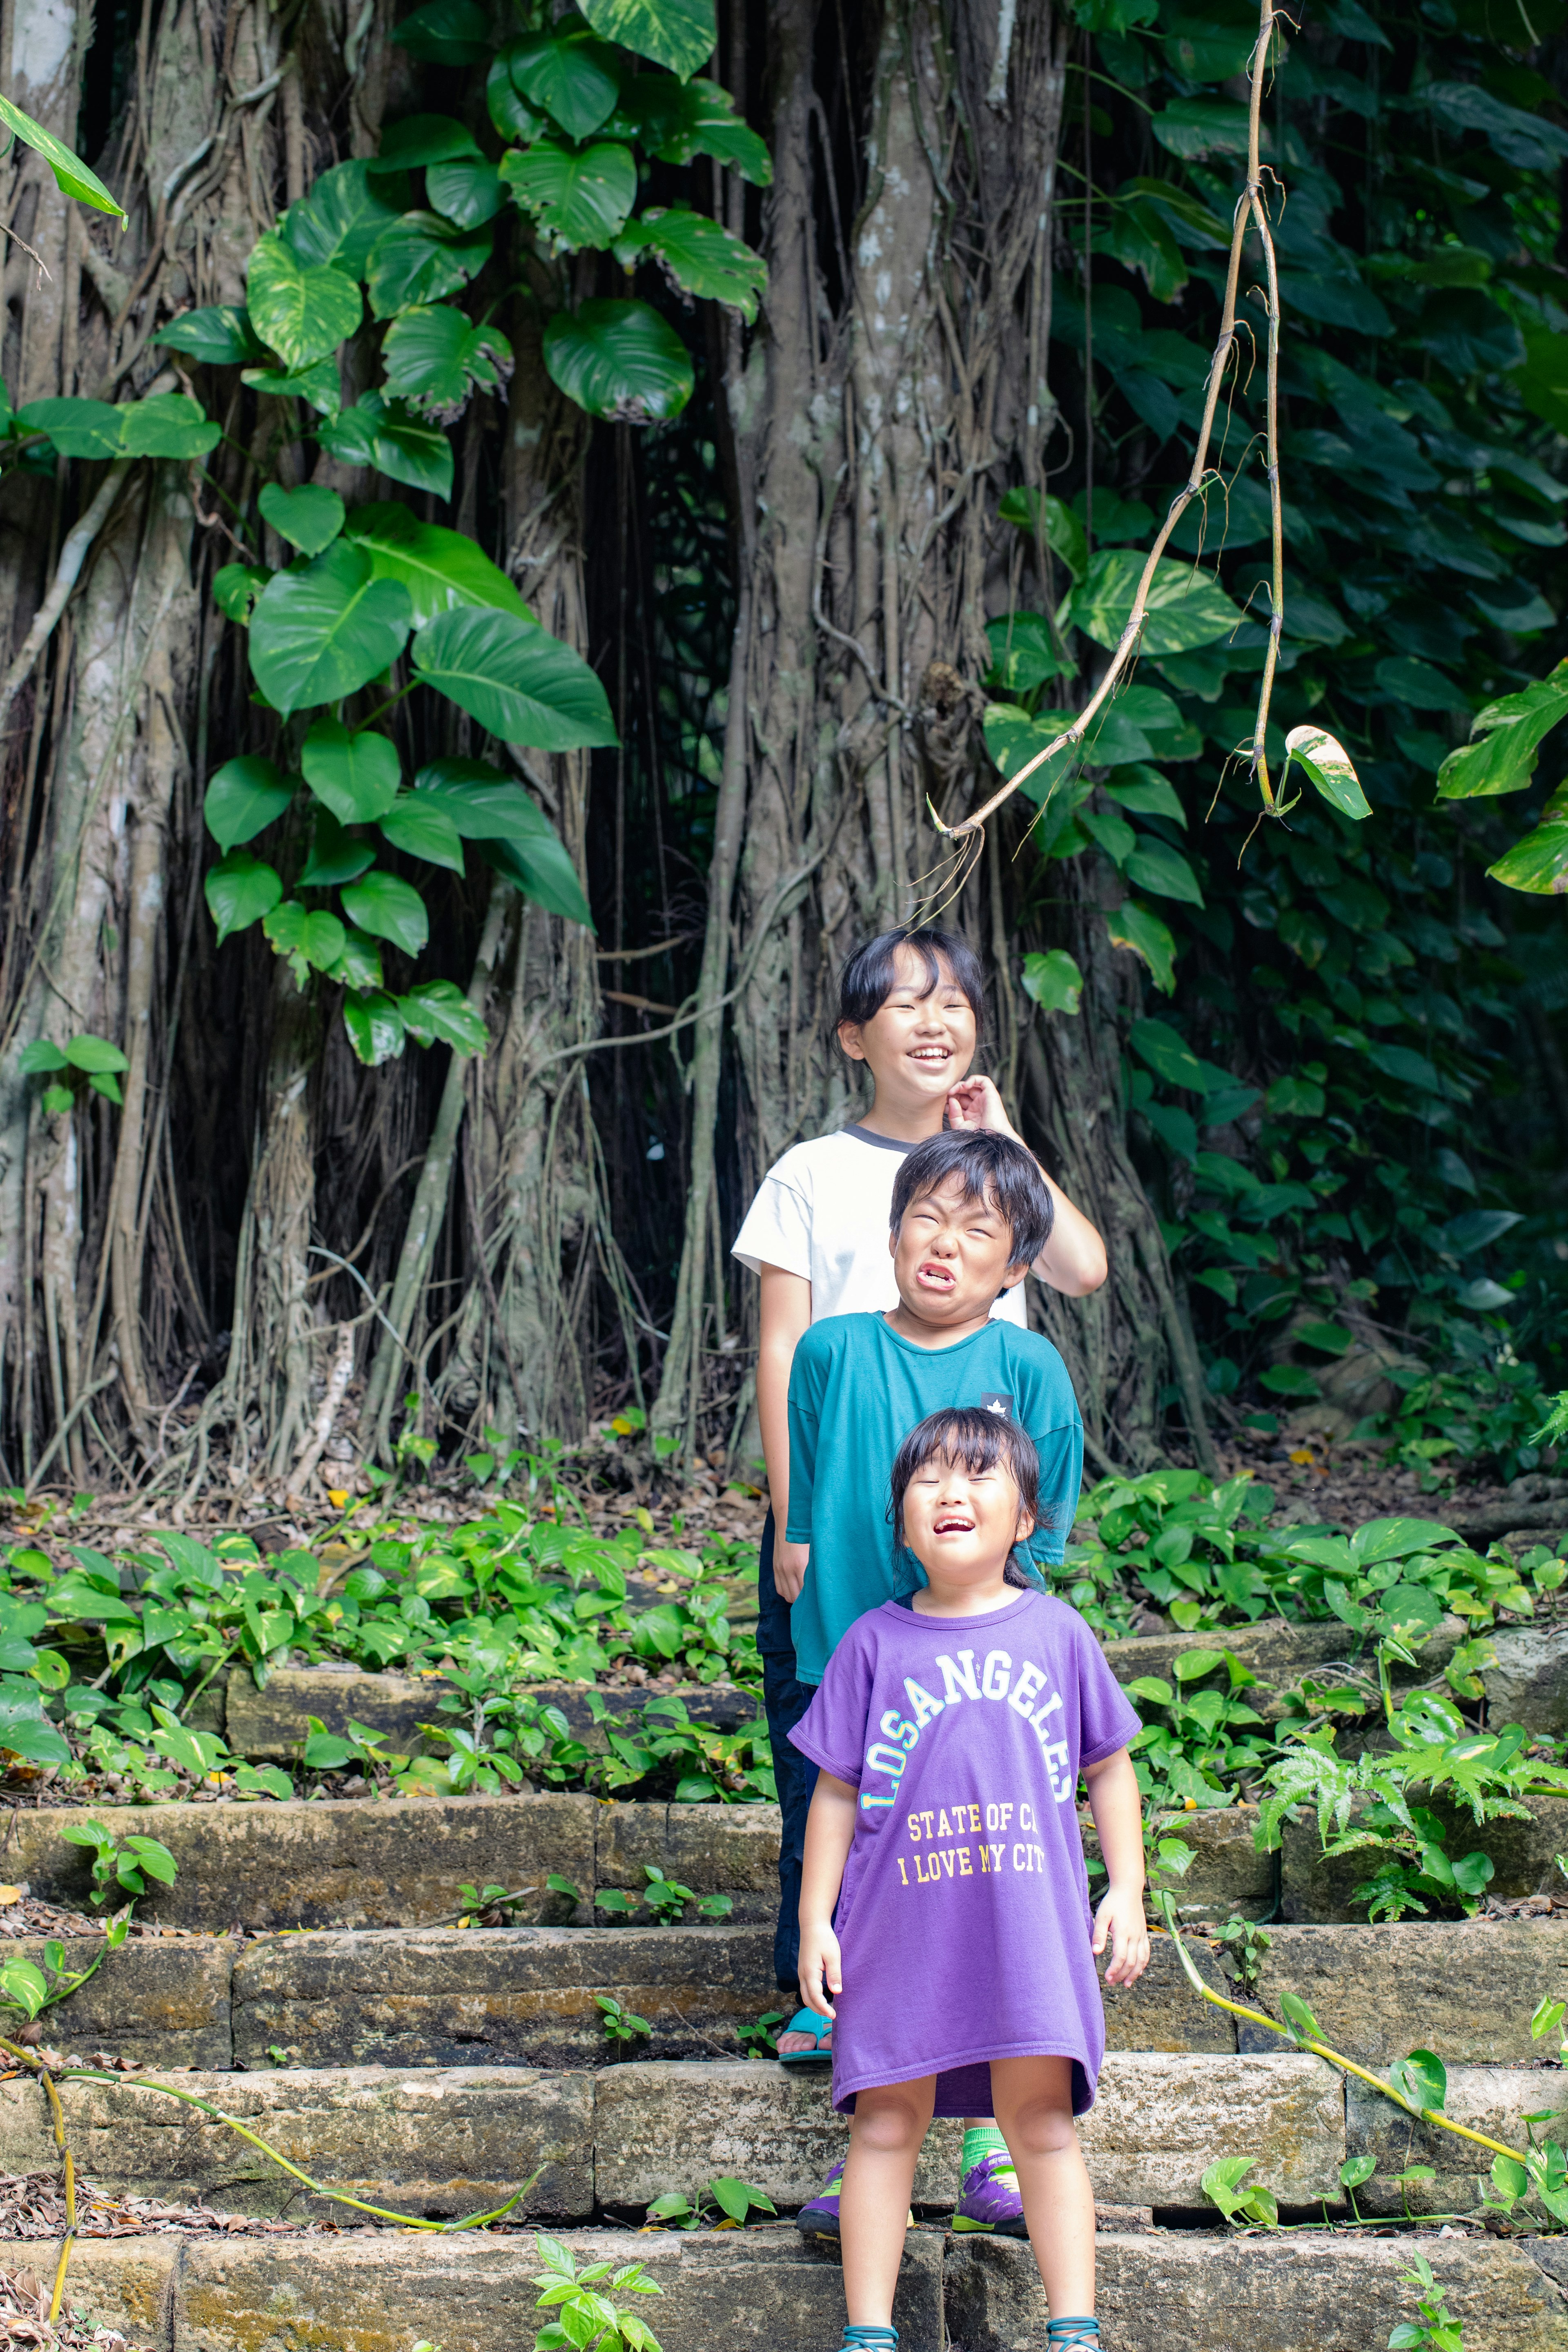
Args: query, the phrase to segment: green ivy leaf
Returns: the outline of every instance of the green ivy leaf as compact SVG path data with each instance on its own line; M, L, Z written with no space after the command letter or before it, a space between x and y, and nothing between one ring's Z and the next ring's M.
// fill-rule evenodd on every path
M352 1048L360 1063L374 1067L388 1059L401 1056L405 1040L404 1023L395 1000L377 990L365 995L347 994L343 1002L343 1020Z
M483 1054L489 1042L484 1018L470 1006L465 993L451 981L439 979L422 982L395 1001L408 1034L424 1046L444 1042L462 1055Z
M24 431L45 433L60 457L70 458L114 458L121 456L121 411L111 404L90 400L51 398L27 403L16 415L16 423Z
M710 155L757 186L772 184L773 165L764 141L736 116L731 94L710 80L679 83L664 75L638 74L623 84L618 105L607 126L614 135L628 135L657 159L679 165L689 164L697 155Z
M428 940L428 914L420 895L407 881L374 869L342 891L342 902L352 921L363 930L377 938L387 940L411 956L419 954Z
M400 782L400 763L396 748L386 737L369 730L351 731L336 718L325 714L313 721L301 748L301 762L307 783L341 824L376 822L393 806Z
M552 751L615 744L617 740L602 685L580 656L533 623L510 611L459 609L437 615L416 635L413 647L413 665L424 682L444 694L500 740Z
M467 534L419 521L403 502L373 502L353 509L346 527L349 541L367 553L376 577L396 581L408 592L415 629L422 629L439 614L467 607L487 607L506 613L531 625L537 625L515 586Z
M427 795L407 795L394 803L379 824L383 836L392 846L417 858L461 874L464 870L463 843L450 816Z
M615 109L621 90L616 53L578 20L510 42L504 54L512 85L532 108L549 114L574 141L585 140L605 121Z
M1244 617L1234 604L1204 572L1182 562L1162 561L1154 569L1141 640L1142 650L1153 658L1205 646L1229 635ZM1114 649L1131 616L1146 558L1131 549L1102 549L1091 560L1082 584L1072 592L1067 614L1071 623L1104 647Z
M1089 568L1089 548L1082 523L1062 499L1048 492L1044 497L1032 488L1018 487L1005 492L998 506L999 520L1012 524L1032 541L1038 534L1067 569L1070 582L1076 586Z
M345 929L336 917L326 911L310 911L298 900L285 900L266 915L262 929L276 951L289 959L297 983L303 987L310 969L331 970L342 956L345 942Z
M1132 1024L1129 1034L1133 1050L1156 1076L1167 1083L1200 1094L1207 1090L1202 1065L1179 1034L1163 1022L1145 1018Z
M1084 982L1082 973L1072 956L1061 949L1043 953L1032 953L1025 957L1022 979L1024 992L1046 1011L1076 1016L1079 1012Z
M484 861L524 896L553 913L594 929L592 913L567 849L552 832L551 837L492 839L482 842L479 853Z
M991 648L993 664L986 684L1006 697L1033 693L1042 685L1070 668L1070 664L1055 650L1047 616L1035 612L1016 611L986 624L985 633Z
M597 34L668 68L682 81L688 80L712 57L718 42L713 0L585 0L583 14Z
M432 165L426 172L426 191L431 206L443 216L464 227L476 227L491 219L499 210L504 196L497 165L487 159L464 157Z
M311 562L277 574L255 605L248 648L252 671L272 707L286 717L301 708L342 698L386 670L404 647L412 621L407 593L398 582L376 578L368 553L353 545L338 541Z
M367 169L373 177L400 176L408 171L462 157L478 157L481 152L472 133L455 118L444 115L422 114L404 118L384 129L377 155L368 161Z
M1287 776L1291 761L1300 766L1319 793L1343 814L1360 820L1373 813L1363 793L1353 763L1337 739L1319 728L1305 726L1293 729L1287 737Z
M1440 800L1506 794L1524 788L1531 780L1541 740L1568 712L1568 660L1563 661L1545 678L1482 708L1472 723L1470 743L1447 756L1438 770L1436 788Z
M258 504L263 519L284 539L309 558L319 554L342 533L346 511L342 498L334 490L316 486L302 486L292 489L272 481L262 488Z
M609 247L620 235L637 194L637 169L631 149L622 142L600 141L580 150L555 139L542 138L525 150L510 150L500 159L500 177L559 249Z
M1568 785L1560 786L1544 809L1537 825L1487 870L1490 877L1511 888L1544 895L1562 895L1568 890Z
M422 60L455 67L478 65L490 53L489 13L475 0L426 0L394 30L391 40Z
M367 161L354 160L331 166L313 182L306 197L289 206L279 225L279 233L300 265L333 268L353 280L362 279L371 249L379 236L405 209L407 187L395 173L374 173Z
M1188 860L1176 849L1152 835L1138 836L1137 845L1121 862L1128 880L1157 896L1203 907L1205 901L1197 878Z
M151 338L154 346L177 350L205 363L221 365L255 363L264 358L266 349L255 333L244 309L234 306L220 306L189 310L170 321Z
M334 354L298 370L255 368L244 370L241 381L248 387L273 398L302 398L324 416L336 417L342 401L339 363Z
M198 402L186 394L168 394L121 405L119 413L121 422L121 452L125 457L188 459L205 455L221 437L221 426L207 420Z
M695 381L690 359L675 331L650 307L640 302L598 298L582 303L574 312L559 312L548 321L542 341L546 370L558 388L591 415L635 424L668 420L679 415L691 396Z
M698 299L712 299L738 310L749 324L754 321L767 281L766 264L760 256L714 221L686 207L655 208L630 221L613 245L615 257L624 268L631 269L638 259L650 256L662 263L676 283Z
M124 222L125 210L100 179L67 147L9 100L0 96L0 122L17 139L45 158L62 193Z
M248 627L254 604L274 575L267 568L237 563L222 566L214 576L212 586L215 602L225 615L238 625Z
M356 879L374 863L374 846L347 834L338 819L323 805L314 813L311 849L306 866L300 877L300 887L328 887ZM362 980L354 984L369 985ZM333 976L344 977L341 971Z
M1389 2080L1394 2089L1413 2105L1440 2113L1446 2105L1447 2084L1447 2071L1441 2060L1429 2051L1417 2050L1390 2067Z
M475 840L556 837L550 823L521 787L488 763L454 758L429 762L416 774L416 790L435 801L451 818L460 836Z
M511 374L511 350L507 339L491 326L471 327L463 313L448 306L416 306L399 314L388 331L383 352L385 386L421 412L432 414L445 424L456 420L474 389L498 391Z
M494 233L488 224L463 229L432 211L411 211L381 233L370 253L366 267L366 281L373 315L384 320L412 304L432 302L463 287L489 260Z
M231 934L246 929L267 915L282 897L282 882L275 868L257 859L245 848L233 848L208 872L205 883L205 897L217 929L217 943L220 947Z
M401 401L384 401L380 394L369 393L319 433L322 447L344 463L372 467L387 478L447 499L452 492L453 448L447 435L418 416Z
M247 755L226 761L210 779L203 803L204 821L224 852L249 841L284 813L293 797L296 781L284 778L270 760L258 755Z
M350 925L346 929L343 951L328 976L351 990L375 992L382 988L384 975L380 949L367 934Z
M290 369L300 369L331 353L359 327L362 312L361 294L353 279L334 268L302 266L283 238L274 231L261 237L252 250L247 267L247 307L252 328Z

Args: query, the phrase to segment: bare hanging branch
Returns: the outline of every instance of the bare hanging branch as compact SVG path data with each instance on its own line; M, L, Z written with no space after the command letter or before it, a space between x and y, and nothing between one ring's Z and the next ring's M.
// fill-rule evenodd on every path
M1159 562L1179 520L1209 478L1208 453L1224 377L1237 341L1237 298L1247 228L1256 228L1261 241L1266 269L1268 312L1266 465L1271 500L1272 612L1249 759L1267 813L1278 807L1268 769L1265 742L1283 621L1283 536L1277 425L1279 305L1276 257L1264 194L1260 156L1262 93L1279 14L1273 0L1261 0L1259 31L1251 61L1247 181L1236 205L1222 319L1208 373L1205 405L1188 481L1173 501L1144 564L1129 618L1100 684L1082 711L978 809L953 825L945 824L928 801L934 829L950 839L978 831L1034 772L1065 748L1081 746L1088 730L1109 699L1135 652L1146 617L1148 598Z

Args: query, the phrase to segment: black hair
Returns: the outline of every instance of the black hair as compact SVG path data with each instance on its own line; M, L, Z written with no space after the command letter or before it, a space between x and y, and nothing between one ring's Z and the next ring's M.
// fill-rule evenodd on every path
M1018 1491L1020 1515L1027 1514L1037 1528L1049 1523L1049 1513L1042 1513L1039 1492L1040 1465L1033 1441L1008 1414L983 1407L953 1407L931 1413L902 1439L891 1472L891 1520L896 1558L905 1546L903 1506L910 1481L928 1462L938 1456L963 1466L972 1476L1004 1466ZM1025 1589L1038 1589L1038 1579L1026 1577L1014 1566L1011 1554L1004 1572L1005 1582Z
M942 962L946 964L952 982L969 1003L974 1016L977 1045L984 1031L984 988L982 966L973 950L962 937L933 927L904 927L882 933L858 949L844 967L839 987L838 1024L864 1024L874 1017L898 984L897 956L902 947L911 950L922 963L926 982L921 997L930 996L942 984Z
M941 1189L955 1175L963 1181L963 1202L983 1202L1005 1219L1012 1234L1009 1265L1033 1265L1048 1241L1054 1223L1054 1201L1032 1154L1017 1139L984 1129L945 1130L913 1148L902 1160L893 1185L889 1228L896 1233L913 1202Z

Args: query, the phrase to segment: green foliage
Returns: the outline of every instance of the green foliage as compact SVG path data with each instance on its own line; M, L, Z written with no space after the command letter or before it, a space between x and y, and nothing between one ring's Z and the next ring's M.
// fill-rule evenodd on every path
M122 1892L136 1897L145 1893L148 1876L163 1885L174 1885L178 1873L174 1857L162 1843L147 1835L129 1835L120 1840L101 1823L90 1818L81 1822L68 1822L59 1832L67 1842L92 1849L92 1901L96 1907Z
M1416 2290L1420 2321L1398 2323L1388 2338L1389 2352L1463 2352L1463 2327L1448 2309L1443 2291L1438 2286L1426 2255L1416 2252L1411 2257L1411 2267L1399 2274L1404 2282Z
M646 2226L675 2227L690 2231L718 2220L718 2226L744 2227L752 2211L773 2215L777 2210L763 2191L730 2176L710 2180L691 2197L669 2191L655 2200L647 2209Z
M130 1067L126 1056L109 1041L89 1033L77 1033L61 1046L43 1038L25 1046L16 1060L21 1074L48 1079L41 1097L42 1108L51 1117L74 1108L88 1089L118 1105L123 1101L118 1076Z
M602 2013L602 2030L606 2042L612 2052L620 2050L636 2041L650 2035L651 2028L647 2021L626 2010L612 1996L595 1994L594 1998Z
M1266 2188L1247 2182L1247 2178L1259 2159L1239 2157L1220 2159L1207 2168L1201 2179L1202 2192L1216 2206L1227 2222L1237 2227L1256 2226L1279 2227L1278 2201Z
M1174 720L1157 751L1129 749L1130 696L1114 696L1081 755L1063 751L1029 778L1039 864L1018 942L1021 961L1055 945L1053 860L1093 855L1110 940L1137 957L1205 1083L1155 1072L1133 1052L1125 1076L1135 1155L1160 1207L1223 1423L1258 1390L1342 1434L1391 1440L1399 1412L1357 1406L1357 1379L1331 1377L1289 1332L1307 1308L1407 1330L1433 1373L1491 1378L1559 1342L1563 1284L1550 1210L1521 1226L1506 1257L1451 1234L1456 1211L1530 1206L1531 1150L1546 1174L1557 1149L1519 1022L1521 982L1540 1015L1562 1009L1553 934L1510 916L1492 883L1551 897L1568 878L1568 798L1541 750L1568 703L1551 635L1563 599L1563 337L1557 304L1560 125L1533 64L1498 45L1537 37L1465 16L1382 22L1342 10L1303 23L1268 83L1264 142L1289 199L1270 205L1280 265L1285 593L1269 764L1289 822L1261 824L1245 760L1270 614L1268 493L1259 437L1263 373L1248 349L1221 389L1222 449L1160 567L1136 684L1165 694ZM1016 613L992 622L986 742L1003 775L1016 774L1070 719L1055 680L1093 676L1123 626L1157 524L1191 473L1245 149L1245 112L1226 83L1244 67L1254 25L1094 4L1075 12L1094 36L1093 255L1072 200L1058 215L1076 247L1052 294L1052 386L1074 440L1052 443L1055 496L1016 488L1001 502L1023 562ZM1502 1430L1478 1458L1505 1477L1531 1465ZM1093 518L1079 481L1087 402L1095 436ZM1164 806L1128 797L1135 760L1165 784ZM1530 788L1529 831L1496 801ZM1063 168L1085 168L1068 103Z
M558 2240L539 2232L534 2242L542 2267L532 2282L542 2289L536 2308L560 2313L535 2335L535 2352L573 2352L573 2347L594 2347L595 2352L661 2352L657 2339L640 2317L598 2291L602 2286L619 2294L656 2295L663 2292L639 2262L617 2265L609 2260L580 2267L575 2254Z
M0 123L5 132L45 157L61 193L124 222L126 217L123 207L89 169L47 130L7 99L0 96Z

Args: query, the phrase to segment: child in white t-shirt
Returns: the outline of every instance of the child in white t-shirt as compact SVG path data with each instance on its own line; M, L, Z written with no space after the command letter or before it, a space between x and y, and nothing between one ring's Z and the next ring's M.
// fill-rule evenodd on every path
M815 1694L798 1682L788 1613L808 1574L807 1547L778 1539L789 1508L788 1386L795 1345L811 1324L831 1315L893 1307L899 1303L889 1245L893 1183L904 1156L945 1126L1016 1135L993 1081L968 1075L984 1024L984 977L978 959L960 937L924 927L884 933L856 952L841 976L837 1038L846 1055L867 1064L875 1087L871 1107L858 1122L794 1147L767 1172L733 1245L733 1254L761 1276L762 1311L756 1392L771 1502L760 1561L758 1639L782 1819L780 1913L774 1946L775 1976L782 1989L796 1983L800 1876L805 1822L816 1770L787 1738ZM1066 1296L1085 1296L1104 1282L1108 1265L1100 1235L1042 1169L1056 1210L1050 1238L1032 1270ZM830 2054L826 2021L803 2011L781 2038L782 2056L820 2058ZM1022 1284L998 1299L993 1316L1027 1325Z

